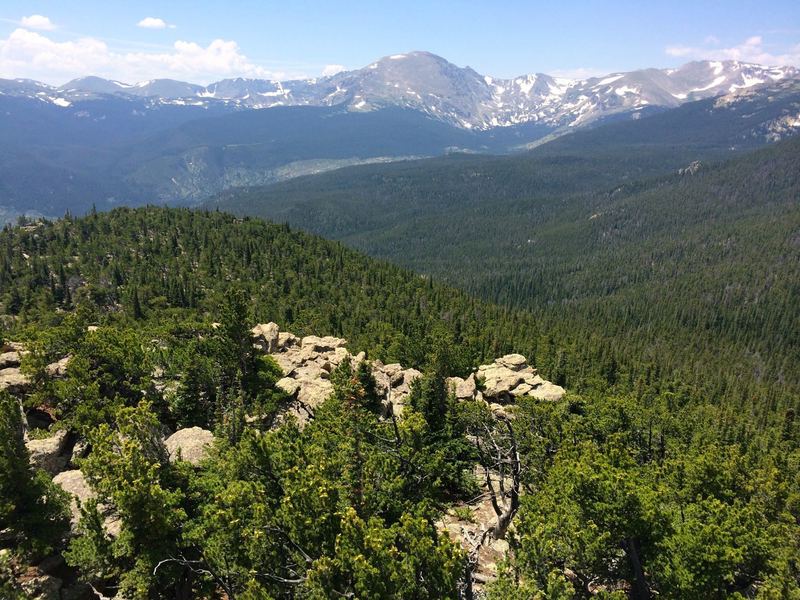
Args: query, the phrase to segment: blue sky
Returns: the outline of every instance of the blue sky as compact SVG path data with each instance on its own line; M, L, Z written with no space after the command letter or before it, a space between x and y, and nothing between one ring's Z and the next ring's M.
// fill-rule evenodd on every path
M800 65L800 0L724 1L627 1L541 2L415 1L323 2L298 0L286 2L121 1L4 0L0 6L0 77L29 77L58 84L80 75L95 74L130 82L158 77L172 77L201 83L232 76L284 78L321 75L342 68L359 68L382 56L412 50L430 50L461 66L469 65L481 73L505 78L535 71L576 77L652 66L668 67L699 58L730 58L756 62Z

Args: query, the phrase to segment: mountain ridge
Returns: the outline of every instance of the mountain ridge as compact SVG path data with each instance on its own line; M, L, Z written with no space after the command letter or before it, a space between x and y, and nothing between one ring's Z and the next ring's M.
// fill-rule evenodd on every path
M154 105L165 104L200 106L225 105L233 109L260 109L281 106L343 106L352 111L365 111L394 106L418 110L434 118L465 129L485 130L528 123L544 124L553 129L582 126L612 114L636 114L646 109L675 107L687 102L744 90L800 76L800 70L790 66L770 67L737 61L693 61L678 68L662 69L650 68L581 79L558 78L542 73L527 74L508 79L482 75L470 67L460 67L430 52L415 51L384 57L362 68L338 73L327 77L285 81L236 78L224 79L205 86L168 79L157 79L130 84L91 76L76 79L57 87L27 80L0 80L0 94L33 96L66 108L75 102L109 95L150 100Z

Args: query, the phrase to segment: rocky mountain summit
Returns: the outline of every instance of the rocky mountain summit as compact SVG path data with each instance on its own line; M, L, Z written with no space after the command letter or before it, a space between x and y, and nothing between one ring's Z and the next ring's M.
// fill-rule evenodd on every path
M347 359L355 365L367 360L364 353L351 354L347 349L345 339L329 336L320 337L311 335L300 338L289 332L281 331L276 323L256 325L252 330L254 344L277 363L284 375L276 385L292 398L282 414L295 416L301 425L313 417L314 411L334 390L330 377L334 369ZM506 417L517 398L528 396L544 401L557 401L566 394L563 388L543 379L521 354L508 354L480 367L466 378L452 377L446 381L457 400L484 402L494 413ZM54 476L54 480L76 498L85 500L93 494L73 461L85 455L87 448L73 433L56 427L49 435L42 435L51 425L47 424L48 415L40 415L34 410L27 415L28 426L24 433L32 464ZM401 416L411 393L413 382L423 374L418 370L395 363L385 364L378 359L369 362L383 403L384 417ZM214 440L213 433L197 426L164 433L162 438L164 454L170 461L183 460L196 465L203 460ZM10 344L0 358L0 389L21 396L32 386L30 379L22 370L20 364L25 350L21 344ZM70 357L65 357L46 368L47 373L54 378L63 378ZM159 386L164 383L156 376L153 383ZM76 520L79 513L74 505L73 516Z
M284 375L276 384L292 398L275 424L292 415L302 425L313 418L315 410L332 392L331 372L345 360L356 365L368 360L363 352L351 354L343 338L309 335L302 338L281 330L275 322L255 326L251 331L254 346L277 363ZM80 460L92 451L76 433L64 428L38 409L28 408L23 433L32 465L47 472L71 499L71 520L73 535L78 531L82 505L98 495L80 468ZM518 397L529 396L544 401L558 400L564 396L564 389L543 379L521 354L508 354L482 366L465 378L452 377L447 380L451 392L460 401L484 402L501 419L514 418L510 408ZM496 576L497 564L509 547L504 540L486 535L495 525L496 515L487 494L483 499L451 511L436 526L458 543L474 558L475 584L480 585ZM383 402L383 418L394 418L402 415L416 379L422 376L422 372L397 363L385 364L377 359L369 363ZM197 467L206 458L215 438L212 432L200 427L188 427L172 432L166 430L153 432L164 462L184 461ZM63 559L56 555L45 560L26 583L33 598L93 598L90 587L75 581L62 581L59 575ZM22 399L34 385L22 366L25 349L21 344L6 344L0 359L0 389L6 390ZM103 529L113 539L121 534L121 521L113 506L100 505ZM44 368L47 375L55 379L65 378L71 357L66 356ZM161 373L153 373L153 384L162 391L167 389ZM491 488L498 475L487 471L484 486ZM484 475L477 473L479 481Z

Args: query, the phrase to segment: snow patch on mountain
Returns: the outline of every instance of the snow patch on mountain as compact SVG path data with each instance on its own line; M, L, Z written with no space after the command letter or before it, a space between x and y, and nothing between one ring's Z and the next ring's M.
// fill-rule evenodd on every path
M427 51L390 55L361 69L308 80L278 81L239 78L222 80L205 86L163 79L130 84L93 77L78 79L58 88L27 80L0 80L0 94L35 97L67 110L76 103L109 96L142 98L153 108L163 105L208 107L221 104L232 109L266 109L278 106L340 106L356 111L376 110L387 107L400 107L422 112L433 118L467 129L483 130L529 123L544 125L554 129L580 126L614 114L635 113L648 106L670 108L689 101L741 92L788 78L800 78L800 71L793 67L768 67L735 61L694 61L675 69L648 69L585 79L564 79L538 73L504 79L481 75L468 67L459 67Z

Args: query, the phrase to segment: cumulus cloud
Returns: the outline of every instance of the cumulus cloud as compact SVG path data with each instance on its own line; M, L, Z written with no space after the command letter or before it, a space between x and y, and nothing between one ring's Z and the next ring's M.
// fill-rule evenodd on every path
M123 52L115 51L100 39L88 37L63 42L53 40L43 34L19 27L4 39L0 38L0 78L27 77L51 83L62 83L66 80L90 74L130 82L159 78L173 78L205 83L228 77L244 77L282 79L287 73L266 69L248 59L235 41L217 39L205 46L189 41L176 41L172 47L166 47L162 50ZM291 77L302 77L300 73L291 73Z
M326 77L328 76L332 76L336 74L346 70L346 69L343 65L335 64L329 64L324 67L322 71L322 75Z
M47 17L39 14L33 14L33 15L22 17L20 24L26 28L49 31L56 29L56 25Z
M174 29L176 26L168 23L161 18L151 17L146 17L137 23L137 26L141 28L152 29L164 29L169 28Z
M785 49L781 52L770 51L764 41L763 36L753 36L748 38L741 43L730 47L719 47L717 39L710 36L706 40L704 45L698 46L690 46L680 45L668 46L665 50L667 55L686 59L703 60L735 60L743 62L756 63L767 65L789 65L800 66L800 44L796 44Z

